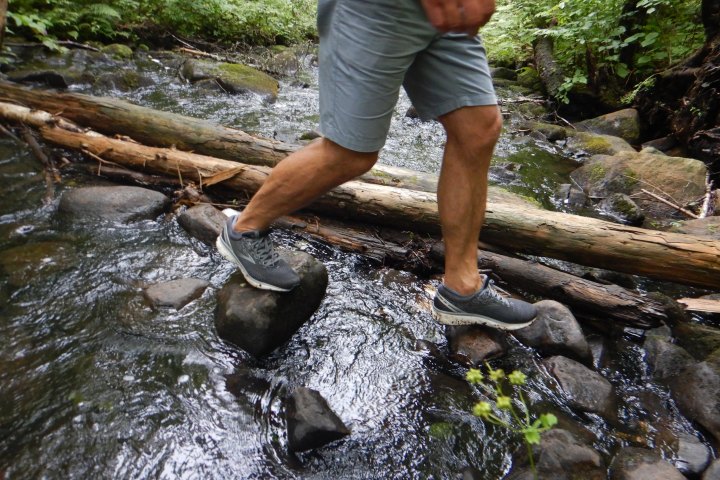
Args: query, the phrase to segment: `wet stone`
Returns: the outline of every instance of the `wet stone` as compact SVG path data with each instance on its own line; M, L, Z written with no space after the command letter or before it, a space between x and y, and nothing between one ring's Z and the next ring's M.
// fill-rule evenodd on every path
M685 480L685 476L676 468L671 464L661 458L659 454L647 449L632 447L627 447L622 449L617 453L612 462L610 467L611 475L611 480L644 480L648 479L679 480Z
M559 302L548 300L535 303L538 313L534 322L529 326L513 332L514 336L524 344L537 349L544 354L559 354L566 355L584 362L589 363L592 357L589 345L577 321L570 310Z
M720 440L720 356L713 355L707 360L684 369L668 383L673 397L676 401L681 412L690 419L695 421L707 430L716 440Z
M571 407L585 412L596 413L609 420L617 419L616 395L613 387L610 382L596 372L573 360L560 356L555 356L543 361L547 369L556 380L567 397Z
M536 463L536 467L539 479L566 480L582 479L587 480L605 480L607 477L605 465L600 454L592 448L583 444L573 435L568 431L556 428L543 434L541 444L533 446L533 453ZM520 469L511 473L505 480L533 480L534 478L531 470L525 466L529 463L524 455L519 457L517 463Z
M450 347L450 357L454 360L466 366L476 366L487 360L505 355L507 348L506 342L503 339L502 333L497 331L475 326L458 326L452 327L448 326L446 331Z
M156 284L149 287L143 292L145 296L151 304L157 307L171 307L176 309L180 309L192 301L200 297L210 283L202 279L184 278Z
M710 449L696 437L687 433L677 433L665 430L660 432L656 440L669 455L666 455L679 471L686 475L692 475L696 476L702 473L709 464L712 458Z
M620 193L614 193L605 198L598 204L598 208L606 215L614 220L627 225L640 226L645 219L645 215L638 205L627 195Z
M692 366L695 362L691 355L681 347L671 343L660 335L655 335L646 337L644 345L646 353L646 359L650 372L655 379L662 381L667 381L678 375L688 367Z
M682 347L695 358L698 360L704 360L712 353L720 348L720 329L714 327L691 323L680 323L674 327L673 333L677 340L678 345Z
M170 199L161 193L151 190L137 187L125 186L98 186L80 188L64 192L59 205L59 211L73 220L82 222L89 221L129 222L147 219L154 219L169 207Z
M211 205L201 204L192 207L182 212L178 217L178 222L187 233L208 245L214 245L217 238L227 220L227 216Z
M327 444L345 437L351 433L339 417L331 410L326 401L316 390L300 387L294 390L286 402L286 415L289 451L297 452L319 448Z
M287 341L315 312L324 297L328 282L327 270L321 262L304 252L287 252L279 251L280 256L300 275L301 284L290 292L274 292L256 289L248 285L240 273L234 274L219 292L215 323L219 336L256 356L261 356L269 353Z

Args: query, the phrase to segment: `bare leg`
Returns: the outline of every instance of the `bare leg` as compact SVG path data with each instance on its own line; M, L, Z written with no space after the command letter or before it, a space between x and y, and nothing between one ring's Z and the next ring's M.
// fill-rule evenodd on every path
M266 229L276 219L301 208L331 189L368 171L378 159L378 152L364 153L349 150L327 139L321 139L292 154L278 164L244 210L234 226L237 232Z
M440 120L448 135L438 189L438 204L445 247L445 275L444 282L447 287L463 295L471 294L481 287L477 264L477 246L481 227L484 221L486 204L488 180L487 175L493 151L502 127L502 119L497 106L482 106L461 108L441 117Z

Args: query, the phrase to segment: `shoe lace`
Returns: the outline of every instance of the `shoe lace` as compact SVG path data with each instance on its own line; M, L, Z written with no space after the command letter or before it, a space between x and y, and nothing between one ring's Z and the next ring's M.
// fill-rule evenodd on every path
M269 267L275 266L279 260L279 255L273 246L273 244L269 236L265 236L252 243L256 259L262 266Z
M494 280L488 279L485 284L483 290L483 295L487 296L503 305L508 308L510 305L506 298L499 294L494 285Z

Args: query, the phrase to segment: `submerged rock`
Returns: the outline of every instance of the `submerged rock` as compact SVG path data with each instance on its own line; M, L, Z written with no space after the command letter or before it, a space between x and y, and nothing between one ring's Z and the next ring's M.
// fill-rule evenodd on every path
M150 286L144 291L144 295L152 305L159 307L171 307L176 309L180 309L192 301L200 297L210 283L202 279L187 278L154 284Z
M326 401L316 390L300 387L294 390L286 402L286 414L288 441L289 450L294 452L310 450L321 447L336 440L343 438L351 433L339 417L331 410Z
M618 452L614 458L610 466L611 476L611 480L644 480L648 479L663 480L686 480L680 471L668 462L662 459L659 454L647 449L632 447L625 447Z
M276 79L260 71L246 65L217 62L213 61L192 59L185 62L182 68L183 77L193 83L209 79L217 81L226 92L234 94L252 92L268 96L273 99L277 98L279 84Z
M301 284L290 292L274 292L256 289L248 285L240 273L233 276L219 292L215 323L219 336L256 356L265 355L284 343L313 315L324 297L328 282L327 271L322 263L304 252L281 252L280 254L299 275L301 279Z
M640 119L638 111L634 109L625 109L580 122L575 125L579 130L619 137L625 140L631 144L635 144L639 143L640 137Z
M543 434L541 444L533 446L533 453L536 463L537 474L540 479L565 480L581 479L586 480L605 480L607 477L605 465L600 454L592 448L582 443L568 431L556 428ZM533 480L533 475L531 470L526 467L511 473L505 480ZM518 457L519 465L524 465L528 463L525 457Z
M614 193L605 198L599 203L598 207L604 214L621 223L636 226L642 225L645 215L638 205L634 202L632 198L625 194L621 193Z
M211 205L205 204L200 204L192 207L182 212L178 217L178 222L187 232L187 233L208 245L214 245L216 240L228 218L220 211Z
M614 389L610 382L596 372L573 360L560 356L556 356L542 361L553 377L557 380L562 390L568 398L570 406L585 412L596 413L609 420L617 419L616 402L616 397Z
M550 300L544 300L534 304L538 310L538 314L535 320L530 326L513 332L514 336L523 343L547 354L560 354L567 355L587 363L591 361L591 352L587 341L577 321L570 310L558 302Z
M449 340L450 355L452 359L467 366L476 366L482 364L483 361L502 356L507 352L507 345L502 336L502 333L498 331L475 326L457 326L455 327L447 327L447 336Z
M161 193L147 189L129 186L99 186L80 188L64 192L59 205L59 211L77 221L90 221L128 222L155 218L168 208L170 204L170 199Z

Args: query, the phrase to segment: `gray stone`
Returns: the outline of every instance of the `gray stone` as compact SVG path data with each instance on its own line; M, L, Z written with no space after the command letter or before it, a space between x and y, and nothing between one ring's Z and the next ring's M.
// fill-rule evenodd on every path
M591 359L591 352L587 341L577 321L570 310L560 303L552 300L546 300L535 303L538 313L534 322L529 326L513 332L516 338L526 345L537 349L544 354L562 354L588 363Z
M184 62L182 69L182 76L193 83L204 80L215 80L226 92L235 94L240 93L252 92L267 96L273 99L277 97L279 85L278 81L272 77L260 71L246 65L217 62L208 60L191 59Z
M585 412L596 413L609 420L617 419L616 395L613 387L610 382L596 372L573 360L560 356L555 356L542 361L553 377L557 380L562 390L568 399L570 406Z
M702 476L702 480L720 480L720 459L716 459L707 469Z
M146 219L154 219L169 207L170 199L161 193L147 189L129 186L99 186L97 187L85 187L64 192L59 205L59 211L80 222L91 221L128 222Z
M614 193L605 198L598 204L598 208L606 215L618 222L625 224L636 226L641 226L645 218L645 214L629 195L621 193Z
M682 347L697 360L704 360L711 354L720 348L720 329L708 325L708 326L695 323L687 323L683 322L674 326L673 333L677 340L677 344Z
M215 323L219 336L256 356L265 355L284 343L312 316L320 304L327 288L328 278L327 271L322 263L303 252L281 252L280 254L299 275L301 279L300 285L291 291L280 293L256 289L247 285L240 273L233 276L219 292Z
M619 137L632 144L638 144L640 137L640 119L638 111L634 109L625 109L598 117L580 122L575 125L579 130Z
M684 369L681 373L671 379L669 384L672 395L681 411L685 416L703 426L716 440L720 440L720 356L711 356L708 360Z
M544 433L540 445L533 446L533 454L535 459L538 478L545 480L573 480L577 479L590 480L605 480L607 477L605 465L600 454L590 447L579 442L577 438L568 431L557 428ZM517 464L521 469L510 474L505 480L534 480L531 470L522 467L528 463L526 456L519 456Z
M500 332L493 330L475 326L460 326L456 327L447 327L446 332L449 340L450 356L452 359L466 366L476 366L487 360L505 355L507 349L507 345L504 341Z
M178 217L178 222L188 234L208 245L214 245L216 240L228 218L220 211L211 205L205 204L201 204L192 207L182 212Z
M597 155L593 157L581 167L571 173L571 178L592 197L607 197L615 193L621 193L637 198L636 202L649 217L666 218L675 215L677 210L642 193L642 189L653 190L649 185L662 185L663 194L673 198L676 203L682 206L694 201L703 196L705 192L705 180L708 169L703 162L694 159L630 152L623 152L616 155Z
M612 462L610 467L611 475L611 480L686 480L680 471L668 462L664 460L656 453L650 450L633 447L627 447L622 449L617 453Z
M686 433L677 433L665 428L656 437L655 444L660 446L668 458L680 472L686 475L698 476L704 471L709 464L712 458L710 448L693 435Z
M629 152L636 153L634 148L626 141L623 138L607 135L584 132L568 131L568 138L567 147L576 152L582 152L591 155L615 155L624 152Z
M542 133L547 139L549 141L556 142L554 141L565 140L568 136L568 132L566 128L558 125L551 124L540 122L532 122L527 125L532 131L536 131Z
M655 379L662 381L667 381L678 375L688 367L692 366L696 363L690 354L681 347L673 344L659 336L649 336L645 338L644 346L646 353L646 359L650 372Z
M152 305L159 307L171 307L176 309L180 309L192 301L200 297L210 283L202 279L187 278L154 284L150 286L144 291L144 295Z
M302 387L294 390L286 402L286 415L289 450L295 452L315 449L342 438L351 433L339 417L331 410L326 401L317 391Z
M686 234L709 237L720 241L720 216L710 216L704 218L675 222L671 227L671 231Z

